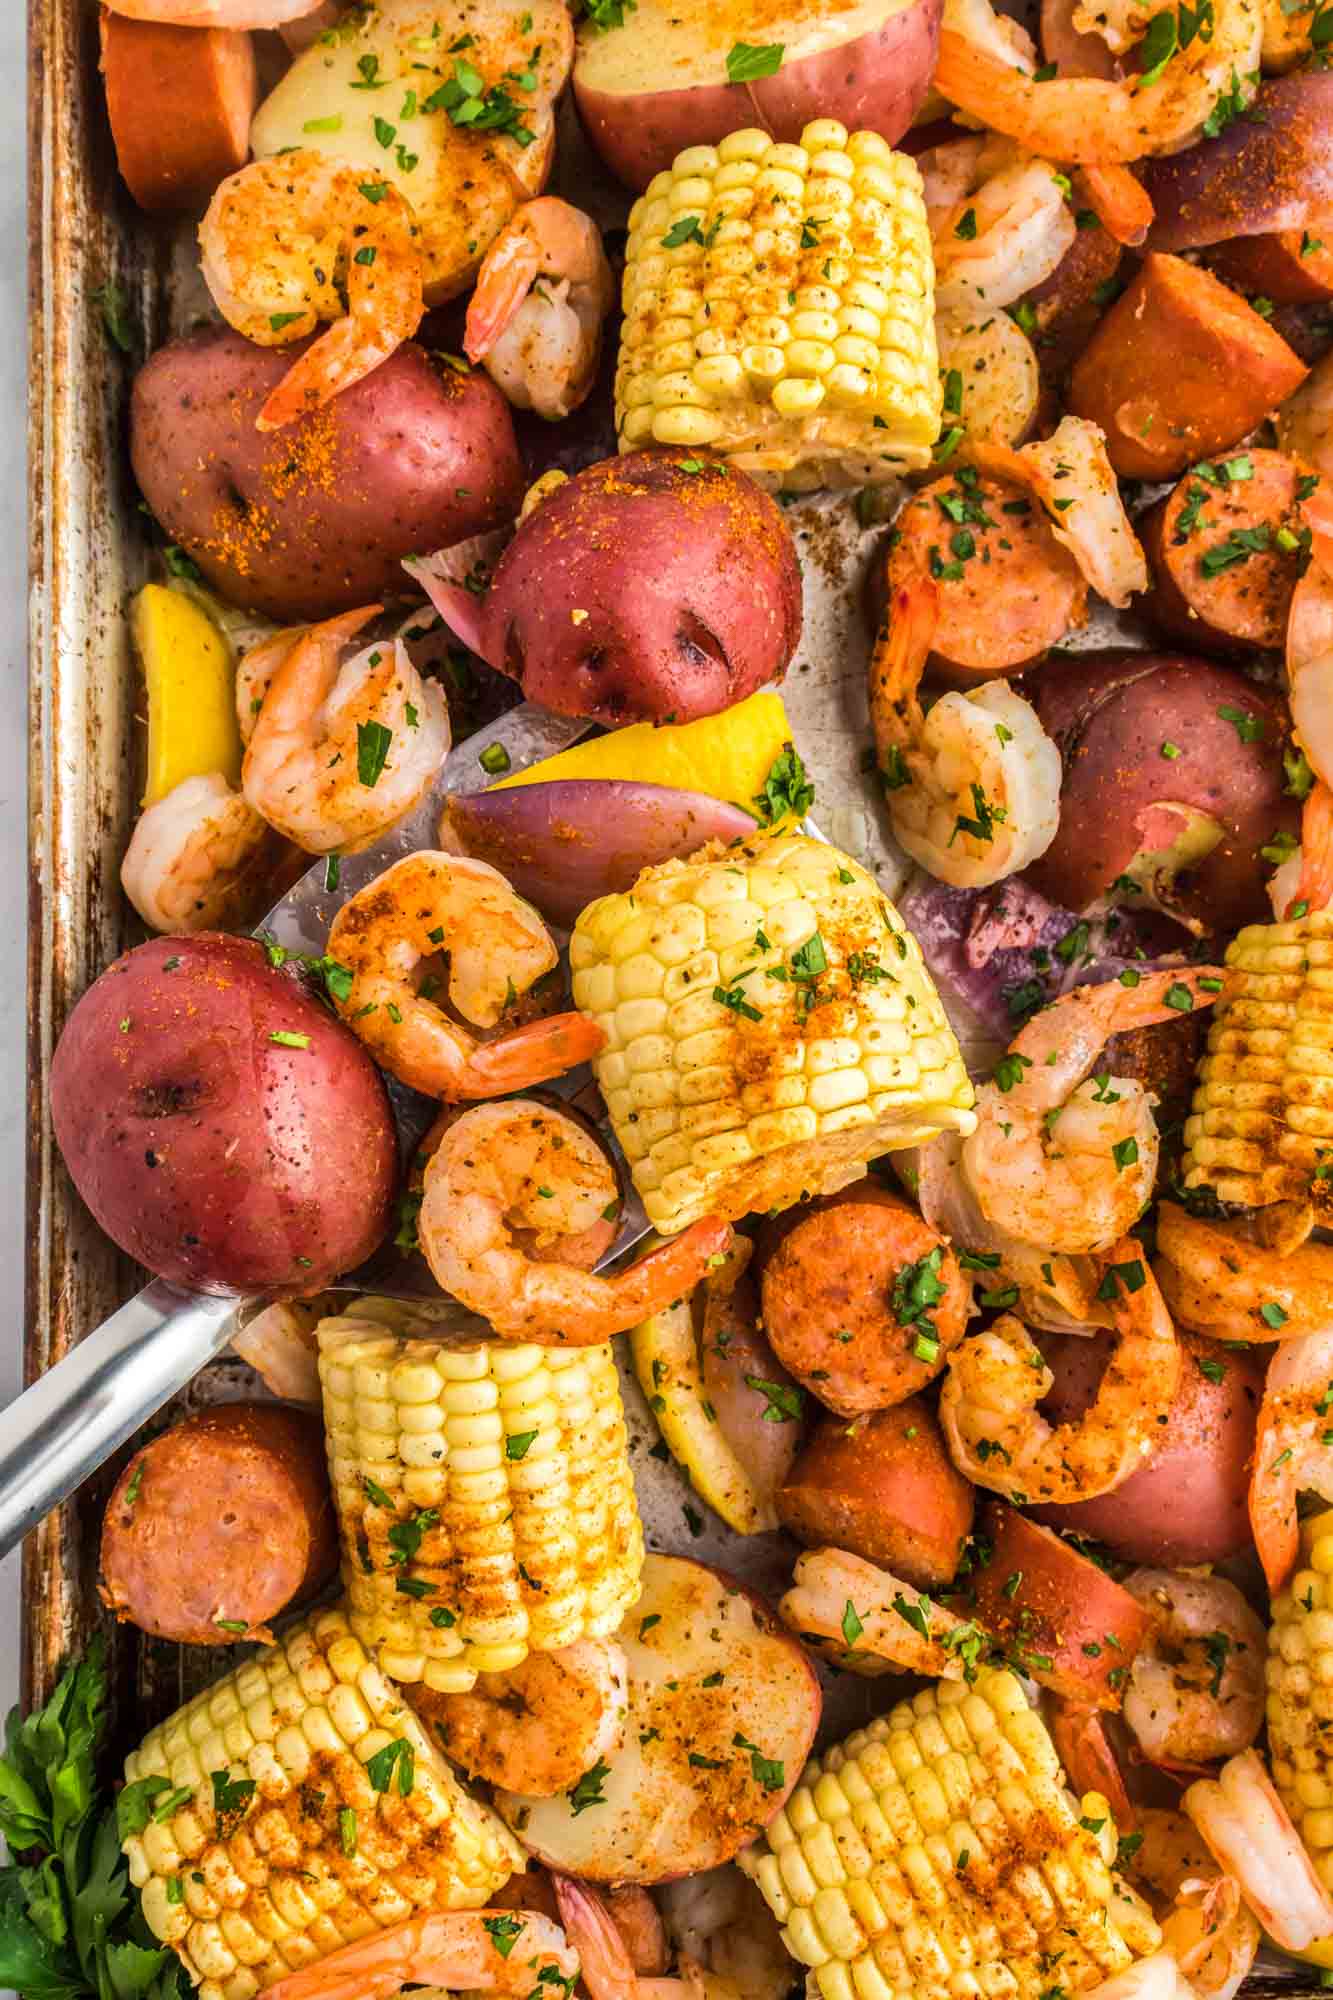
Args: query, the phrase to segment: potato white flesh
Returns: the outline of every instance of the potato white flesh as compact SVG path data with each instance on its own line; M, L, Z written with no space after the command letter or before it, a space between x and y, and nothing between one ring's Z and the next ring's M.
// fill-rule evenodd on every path
M601 1762L571 1792L545 1799L498 1791L494 1803L525 1847L550 1867L593 1881L654 1883L712 1869L729 1860L773 1818L800 1777L819 1722L820 1687L804 1652L758 1600L732 1579L687 1559L651 1553L644 1562L642 1595L617 1634L628 1664L629 1718L623 1746L609 1763Z
M737 1533L748 1535L777 1527L775 1509L757 1491L706 1405L690 1302L679 1301L630 1332L630 1347L638 1380L672 1456L686 1472L696 1492Z
M1040 391L1039 367L1032 343L1007 312L999 310L974 314L939 313L936 318L939 365L946 387L945 431L960 424L969 438L1016 446L1027 434L1035 417ZM948 377L956 372L962 409L955 408Z
M251 151L262 158L292 147L314 148L395 187L412 206L420 229L428 303L436 303L463 290L473 281L483 255L518 206L521 189L539 193L549 169L554 139L553 104L569 72L573 32L562 0L535 0L521 11L490 0L395 0L395 4L348 15L346 24L329 30L298 58L256 113L251 130ZM472 132L453 121L447 107L424 108L435 93L457 81L460 68L467 83L506 91L530 143L498 130Z

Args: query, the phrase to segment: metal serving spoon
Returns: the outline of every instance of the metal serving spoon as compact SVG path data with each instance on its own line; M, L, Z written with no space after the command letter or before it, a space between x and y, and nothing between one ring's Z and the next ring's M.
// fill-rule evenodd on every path
M0 1413L0 1557L7 1553L226 1347L251 1301L195 1293L156 1278ZM508 769L522 770L566 748L588 732L587 721L557 716L526 702L451 750L424 801L372 848L341 861L337 888L329 888L325 861L312 866L257 928L294 953L322 954L333 917L345 901L403 855L434 844L442 802L449 793L476 788L478 775L501 761L487 751L504 751ZM408 1262L381 1251L331 1290L408 1298L441 1297L419 1259ZM408 1158L437 1107L391 1082L390 1095L403 1153ZM611 1262L649 1232L638 1200L630 1198L617 1240L601 1264ZM587 1081L586 1068L545 1087L572 1097Z

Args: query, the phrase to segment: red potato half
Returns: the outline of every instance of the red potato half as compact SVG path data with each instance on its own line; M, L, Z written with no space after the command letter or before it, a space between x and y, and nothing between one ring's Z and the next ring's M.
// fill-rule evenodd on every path
M410 554L441 549L512 521L522 500L523 476L508 406L487 375L447 368L411 342L317 413L269 434L254 429L259 409L302 348L259 348L228 328L211 327L160 347L136 377L131 406L130 443L134 473L155 518L197 563L209 584L230 602L286 622L323 619L343 610L408 593L401 560Z
M642 1569L642 1594L617 1634L628 1664L629 1716L623 1744L607 1763L596 1766L572 1793L545 1800L497 1791L496 1807L531 1854L560 1872L599 1882L662 1882L720 1867L772 1820L798 1781L820 1720L819 1684L803 1651L759 1600L732 1578L689 1559L649 1553Z
M924 101L935 60L941 11L940 0L821 0L806 8L781 0L640 0L627 31L600 32L585 22L578 39L573 75L574 97L589 137L607 165L628 186L641 190L685 148L718 142L738 129L760 125L781 141L798 141L808 121L835 118L850 130L869 129L895 144ZM771 75L735 83L728 80L727 55L735 45L784 46L781 66Z
M1284 794L1283 748L1288 724L1278 700L1230 667L1177 653L1109 651L1055 656L1047 663L1031 696L1043 726L1061 750L1064 767L1060 828L1053 843L1027 873L1032 884L1057 905L1081 912L1105 895L1126 908L1158 907L1190 928L1228 930L1268 917L1260 850L1280 830L1298 831L1298 806Z
M523 520L498 565L480 613L478 649L493 665L521 682L526 697L549 709L615 726L637 720L688 722L732 706L780 674L791 659L802 629L802 578L791 534L779 505L743 474L689 451L655 450L627 454L587 468L551 491Z
M150 940L116 961L79 1000L52 1059L51 1090L54 1133L76 1187L102 1228L122 1249L162 1277L204 1292L312 1293L366 1259L387 1231L397 1168L396 1137L384 1084L361 1042L289 973L273 970L261 945L218 933Z

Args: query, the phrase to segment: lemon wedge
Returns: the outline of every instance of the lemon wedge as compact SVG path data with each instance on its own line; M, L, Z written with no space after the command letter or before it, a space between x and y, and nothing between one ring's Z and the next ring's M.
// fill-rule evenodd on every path
M147 584L134 599L131 622L133 641L142 663L148 698L148 752L144 807L157 802L187 778L220 772L234 787L240 779L242 748L235 710L235 672L231 649L223 634L197 603L181 592L156 584Z

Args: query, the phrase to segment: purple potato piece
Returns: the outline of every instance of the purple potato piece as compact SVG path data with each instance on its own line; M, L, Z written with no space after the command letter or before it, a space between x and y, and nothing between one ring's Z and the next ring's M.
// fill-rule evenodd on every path
M701 793L624 780L570 779L451 796L446 805L447 824L464 851L497 867L517 891L554 923L571 929L580 911L599 896L629 890L643 868L677 856L686 856L710 840L728 841L754 833L755 821L744 809Z
M1240 237L1300 228L1333 204L1333 73L1325 71L1271 78L1262 83L1246 116L1233 122L1215 139L1203 140L1183 151L1138 162L1138 173L1152 201L1156 216L1145 245L1149 251L1181 252Z

